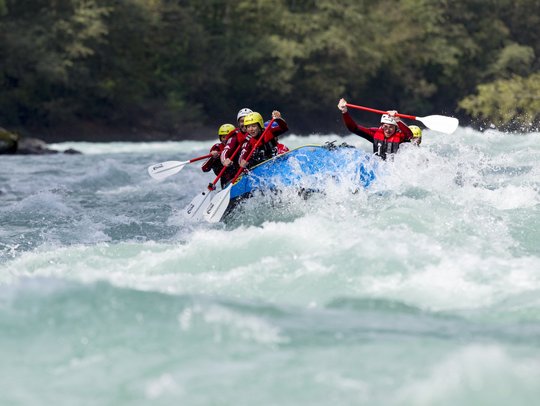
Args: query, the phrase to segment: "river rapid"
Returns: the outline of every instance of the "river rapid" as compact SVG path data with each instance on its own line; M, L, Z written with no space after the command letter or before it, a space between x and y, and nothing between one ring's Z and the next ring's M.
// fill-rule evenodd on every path
M380 163L377 178L369 188L353 191L355 185L327 180L324 193L305 200L292 190L285 191L276 203L268 196L255 196L218 225L184 220L180 210L214 178L195 163L160 183L150 178L145 169L153 163L171 160L183 161L206 153L213 142L121 143L64 143L51 146L57 149L76 148L84 155L0 156L0 395L1 405L376 405L532 405L540 399L540 134L509 134L460 128L452 136L425 131L422 147L404 146L393 162ZM286 136L282 142L291 147L337 140L369 151L372 145L357 136L314 135L309 137Z

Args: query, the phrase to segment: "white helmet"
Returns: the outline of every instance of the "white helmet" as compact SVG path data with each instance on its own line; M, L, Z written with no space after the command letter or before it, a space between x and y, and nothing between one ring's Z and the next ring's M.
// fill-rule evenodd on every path
M381 118L381 123L385 124L389 124L397 126L397 123L395 119L391 116L387 114L383 114Z
M237 115L237 121L242 117L244 117L253 112L251 109L247 108L243 108L241 109L240 109Z

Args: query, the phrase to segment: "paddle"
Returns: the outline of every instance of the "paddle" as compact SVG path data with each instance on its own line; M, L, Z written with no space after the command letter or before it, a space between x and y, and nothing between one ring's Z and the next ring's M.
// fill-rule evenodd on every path
M203 156L195 158L188 161L168 161L152 165L148 168L148 172L151 177L157 180L162 180L181 171L185 165L191 163L208 158L212 157L211 153Z
M210 189L204 191L199 194L185 207L183 212L185 218L192 219L198 219L202 218L202 214L211 201L211 197L214 193L215 189Z
M457 118L439 115L434 115L423 117L419 117L410 115L400 114L398 112L397 116L404 118L415 120L422 122L425 126L433 130L448 134L452 134L457 128L459 124L459 120ZM386 111L379 110L357 105L347 103L346 106L352 108L368 111L381 114L387 114Z
M209 183L206 190L202 192L193 199L184 209L184 217L191 219L199 219L210 204L212 200L210 197L214 195L215 190L215 186L224 173L228 167L224 166L213 182ZM241 149L242 143L236 149L232 155L230 159L232 160Z
M240 167L237 172L226 188L217 193L206 210L204 211L203 216L208 222L215 223L220 221L228 206L230 201L230 193L232 186L240 176L245 169ZM271 130L274 120L274 117L270 122L257 141L247 157L245 161L249 161L252 155L258 147L264 137L266 132Z

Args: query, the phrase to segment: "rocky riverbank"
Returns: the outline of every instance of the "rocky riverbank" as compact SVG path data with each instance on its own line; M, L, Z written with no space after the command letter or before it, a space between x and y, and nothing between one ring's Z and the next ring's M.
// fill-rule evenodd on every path
M32 137L22 137L15 133L2 128L0 128L0 155L40 155L57 154L59 151L48 148L47 143L41 139ZM79 154L79 151L72 149L68 149L64 151L60 151L61 153L72 154Z
M217 136L217 128L203 125L187 125L172 132L165 132L150 128L129 127L127 126L121 127L109 126L93 122L80 121L69 125L51 127L5 129L0 127L0 154L22 154L26 155L35 154L55 154L59 152L48 148L48 143L56 143L69 141L104 142L135 142L199 140L210 140ZM62 153L79 153L75 150L68 149Z

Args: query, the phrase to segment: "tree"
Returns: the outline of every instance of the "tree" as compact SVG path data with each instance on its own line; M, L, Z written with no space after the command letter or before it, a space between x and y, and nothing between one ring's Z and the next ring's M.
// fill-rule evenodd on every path
M536 73L526 77L515 76L509 79L501 79L490 83L479 85L477 94L468 96L460 102L459 106L470 114L484 121L484 125L489 124L504 128L524 131L537 130L540 122L540 73Z
M6 11L0 20L0 58L3 62L0 73L4 85L0 97L0 113L4 122L13 125L22 124L48 123L68 116L77 109L77 84L84 81L86 73L82 66L88 57L94 54L95 48L107 33L103 20L108 11L107 8L99 6L95 1L59 0L52 3L44 0L8 0L4 2Z

